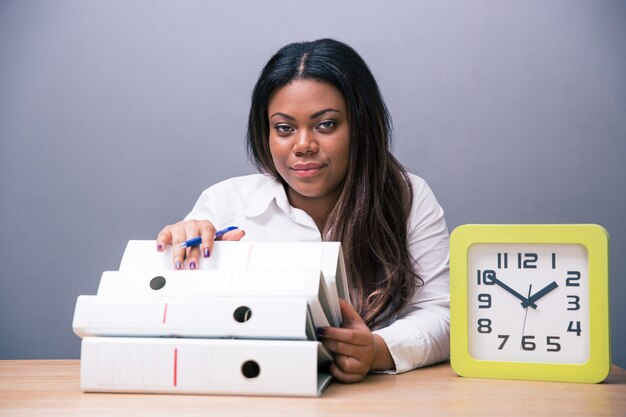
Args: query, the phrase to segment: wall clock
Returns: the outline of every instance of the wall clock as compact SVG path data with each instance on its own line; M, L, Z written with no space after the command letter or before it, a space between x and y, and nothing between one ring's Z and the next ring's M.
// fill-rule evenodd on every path
M608 233L600 225L462 225L452 232L450 242L451 303L451 366L459 376L581 382L601 382L609 373L611 364L609 324L608 259Z

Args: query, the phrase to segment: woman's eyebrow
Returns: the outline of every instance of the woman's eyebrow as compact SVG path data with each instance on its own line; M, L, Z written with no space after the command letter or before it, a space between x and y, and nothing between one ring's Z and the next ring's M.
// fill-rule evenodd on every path
M272 118L276 116L279 116L285 118L289 120L295 121L295 117L289 115L284 113L278 112L277 112L273 114L269 117Z
M314 119L328 112L334 112L341 113L341 111L337 109L332 108L328 108L314 113L310 116L310 119Z
M314 119L326 113L330 112L334 112L341 113L341 111L337 109L331 108L327 108L314 113L310 115L310 119ZM272 118L276 116L282 117L286 119L294 121L297 120L293 116L280 112L276 112L269 117Z

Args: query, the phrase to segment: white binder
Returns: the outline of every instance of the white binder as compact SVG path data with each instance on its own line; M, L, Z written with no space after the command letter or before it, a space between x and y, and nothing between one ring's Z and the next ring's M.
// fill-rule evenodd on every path
M341 326L341 315L338 299L342 298L349 301L349 295L345 265L340 242L243 242L215 241L210 258L199 258L198 270L243 271L243 270L270 271L306 269L314 269L321 270L327 286L331 314L328 319L333 326ZM171 246L164 252L156 252L156 240L130 240L126 246L119 269L121 271L173 270Z
M308 396L319 396L330 381L331 377L327 370L331 357L320 342L308 341L240 340L153 338L112 338L88 337L83 339L81 353L81 390L89 392L117 392L219 394Z
M156 298L171 296L204 297L229 297L240 296L244 297L299 298L307 299L314 325L318 327L330 327L328 318L332 317L326 284L319 270L306 270L300 269L291 271L287 270L271 271L234 270L177 270L155 271L107 271L102 274L97 294L99 296L138 296Z
M73 320L73 332L80 337L95 336L112 336L226 338L271 339L280 340L316 340L315 331L305 298L217 297L187 297L133 298L114 296L89 296L83 295L78 297Z

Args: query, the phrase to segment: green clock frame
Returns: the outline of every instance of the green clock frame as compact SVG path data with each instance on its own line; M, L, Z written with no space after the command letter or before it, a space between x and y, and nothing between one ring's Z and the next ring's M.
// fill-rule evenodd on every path
M512 225L482 224L470 224L457 227L451 235L450 243L451 351L451 366L458 375L466 377L557 381L596 383L604 380L610 371L611 361L609 307L609 269L608 265L609 245L608 233L603 227L593 224ZM521 243L526 244L578 244L585 247L588 255L589 301L589 360L581 364L541 363L533 362L506 362L495 360L478 360L471 356L468 347L468 331L470 324L468 318L468 281L472 275L468 273L468 252L471 245L484 243L495 244Z

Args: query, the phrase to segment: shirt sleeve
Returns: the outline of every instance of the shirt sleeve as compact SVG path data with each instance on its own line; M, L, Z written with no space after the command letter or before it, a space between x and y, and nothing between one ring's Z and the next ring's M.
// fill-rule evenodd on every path
M387 326L373 331L384 339L395 363L395 369L386 373L401 373L420 367L443 361L449 358L450 347L449 336L449 235L444 217L444 213L428 185L421 178L411 175L413 191L413 203L408 228L408 243L410 253L414 260L416 271L423 281L423 285L417 287L410 304L399 313L395 320Z
M240 218L247 209L246 202L249 202L248 193L249 184L252 183L256 185L259 181L259 176L252 175L245 177L234 177L215 184L203 191L191 211L184 219L185 221L190 220L208 220L212 222L216 228L220 228L228 226Z
M213 211L211 206L211 202L215 200L212 196L213 188L208 188L202 192L191 211L184 219L184 221L193 220L208 220L215 221L215 215Z

